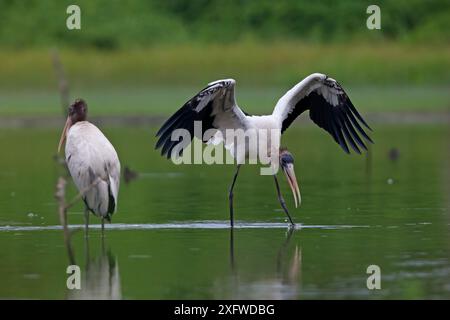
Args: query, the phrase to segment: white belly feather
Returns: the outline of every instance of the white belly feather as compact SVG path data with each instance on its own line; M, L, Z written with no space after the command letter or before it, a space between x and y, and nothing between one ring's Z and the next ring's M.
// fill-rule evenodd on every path
M117 202L120 180L120 163L116 152L113 146L98 128L94 125L86 121L74 123L68 132L65 150L66 162L73 180L79 191L86 190L98 177L101 181L85 193L84 199L89 209L95 214L102 217L110 218L110 215L117 209ZM110 203L112 199L114 203Z
M247 160L253 163L253 160L260 160L269 157L273 154L278 154L280 144L281 130L279 121L271 116L246 116L245 122L246 128L241 131L251 138L250 142L243 139L235 139L233 135L228 135L222 130L210 139L208 143L217 144L223 142L225 147L236 160L237 163L243 163ZM239 152L236 150L243 150L243 152Z

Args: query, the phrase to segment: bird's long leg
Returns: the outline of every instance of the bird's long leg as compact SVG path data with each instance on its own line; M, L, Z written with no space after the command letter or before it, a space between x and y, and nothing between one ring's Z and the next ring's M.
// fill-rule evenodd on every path
M85 262L86 270L89 269L90 261L91 261L90 256L90 251L89 240L86 236L85 238L84 246L85 254Z
M85 208L84 213L85 229L85 237L88 237L89 218L89 210L86 205Z
M230 224L232 228L234 225L234 219L233 200L233 191L236 180L239 173L239 170L241 165L239 164L237 167L232 183L230 187L229 194L229 199L230 217Z
M102 239L104 236L104 217L102 217L101 220L101 229Z
M235 263L234 246L234 229L232 228L230 228L230 264L233 275L235 272Z
M278 198L281 205L289 220L292 226L296 226L295 225L290 215L286 206L285 201L281 193L279 184L276 175L273 175L274 177L276 187L277 191Z

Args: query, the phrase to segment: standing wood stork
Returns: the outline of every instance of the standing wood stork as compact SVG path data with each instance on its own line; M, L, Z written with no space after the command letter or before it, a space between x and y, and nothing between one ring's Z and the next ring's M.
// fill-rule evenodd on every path
M102 235L104 228L104 220L111 221L112 214L116 212L120 180L120 163L116 152L113 146L100 130L94 125L86 120L88 108L86 102L81 99L77 99L69 108L67 120L61 136L58 148L58 154L63 143L67 140L65 148L65 159L71 175L75 184L82 196L85 206L85 226L87 235L89 220L89 211L101 218L102 228Z
M282 134L300 114L309 111L310 118L317 125L327 131L346 153L350 153L349 145L356 153L361 153L361 149L367 150L365 143L359 134L366 140L372 143L371 139L366 133L360 124L371 130L368 125L354 107L346 93L337 81L323 74L314 73L302 80L279 99L271 115L255 116L250 115L241 110L235 100L235 80L231 79L220 80L212 82L191 99L165 122L157 133L158 140L155 149L162 148L161 154L168 157L172 157L172 152L180 141L172 141L172 132L177 129L185 129L189 131L192 139L194 135L194 121L201 121L202 127L202 142L217 143L218 136L232 155L236 147L235 140L226 141L226 129L255 129L259 132L276 129L280 131L279 140ZM265 152L270 155L276 155L279 159L270 159L278 162L285 174L293 194L296 208L301 201L300 193L294 170L294 159L291 153L286 149L275 150L258 150L258 152ZM242 161L236 158L238 165L229 190L230 223L233 228L233 191ZM273 174L279 201L291 224L294 225L281 193L276 174ZM215 129L220 135L215 134L211 139L203 136L207 129ZM250 146L245 146L247 158ZM280 141L269 145L280 146Z

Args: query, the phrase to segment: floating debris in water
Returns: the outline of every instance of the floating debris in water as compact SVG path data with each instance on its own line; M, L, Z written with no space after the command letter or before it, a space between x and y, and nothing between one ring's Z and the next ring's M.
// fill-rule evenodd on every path
M390 178L388 180L387 178L387 183L390 185L394 184L394 179Z
M29 218L33 218L38 216L38 215L31 212L27 214L28 219Z
M391 161L397 161L400 155L399 151L398 149L394 147L389 150L388 156Z
M126 166L124 170L124 174L123 174L126 185L127 184L134 180L138 178L138 173L132 170L127 166Z

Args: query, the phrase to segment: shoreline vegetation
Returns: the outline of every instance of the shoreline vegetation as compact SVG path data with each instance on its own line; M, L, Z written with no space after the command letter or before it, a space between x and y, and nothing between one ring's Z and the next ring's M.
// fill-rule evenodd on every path
M370 112L363 115L371 125L401 126L416 125L446 125L450 124L450 112L446 111L440 112L436 111L426 112L412 112L407 111L403 112ZM91 117L91 122L95 124L107 127L130 127L155 128L160 126L168 117L159 115L146 115L136 116L124 115L120 116L116 115L101 115ZM21 116L12 116L0 117L0 130L4 130L22 128L49 128L60 129L64 121L64 117L60 115L46 116L31 116L23 115ZM314 125L306 115L296 120L295 126L301 124L301 126L313 127Z
M448 88L450 81L450 44L413 44L387 42L381 43L310 44L302 42L276 42L270 43L243 42L234 44L164 45L145 48L132 48L128 50L110 50L61 48L57 50L69 83L70 98L83 97L87 100L92 116L125 115L165 116L172 113L210 81L231 77L237 80L237 101L245 111L256 114L271 112L277 100L291 87L310 73L321 72L337 79L347 91L354 103L364 112L444 112L450 110L450 94ZM58 82L52 63L52 52L57 49L30 48L26 49L4 49L0 51L0 116L17 117L30 116L49 116L61 114Z
M125 6L120 2L79 0L81 26L78 31L66 28L67 8L72 2L67 0L48 2L30 0L25 6L22 1L0 1L0 117L54 116L62 113L61 105L80 96L87 99L92 116L168 116L211 81L231 77L237 80L236 97L241 107L249 113L256 114L271 112L277 100L289 89L306 76L315 72L325 73L340 82L354 103L363 113L392 112L447 112L450 108L450 38L447 31L450 26L450 2L442 0L378 1L381 12L381 30L367 29L367 3L354 1L301 1L295 0L275 1L271 0L249 1L232 0L186 1L129 0ZM67 90L60 95L61 84L67 81ZM56 59L62 68L55 67ZM61 69L66 79L61 80Z
M108 51L84 48L35 48L21 49L1 48L0 53L0 87L5 88L15 88L20 87L53 89L55 82L51 54L54 50L58 51L70 82L73 86L82 88L118 86L122 87L152 85L199 85L210 79L231 76L238 79L243 86L277 86L295 83L301 78L313 72L323 72L336 77L342 83L354 85L359 84L382 85L400 84L435 85L450 84L450 44L408 44L395 42L353 43L325 44L298 42L241 42L230 44L196 44L162 45L144 48L134 48Z
M118 117L125 116L167 117L178 109L197 92L202 88L205 84L197 86L154 86L130 88L75 88L70 91L70 100L81 97L87 101L90 115L99 117L110 116ZM385 87L381 86L350 86L343 86L354 104L364 113L406 113L410 112L421 113L441 113L450 112L450 90L444 86L411 86L405 85ZM55 84L54 90L24 89L4 90L0 88L0 117L6 117L10 119L31 116L42 118L62 115L60 96ZM238 84L236 91L236 98L240 107L248 113L257 115L271 113L278 99L288 90L291 86L277 87L246 87Z

